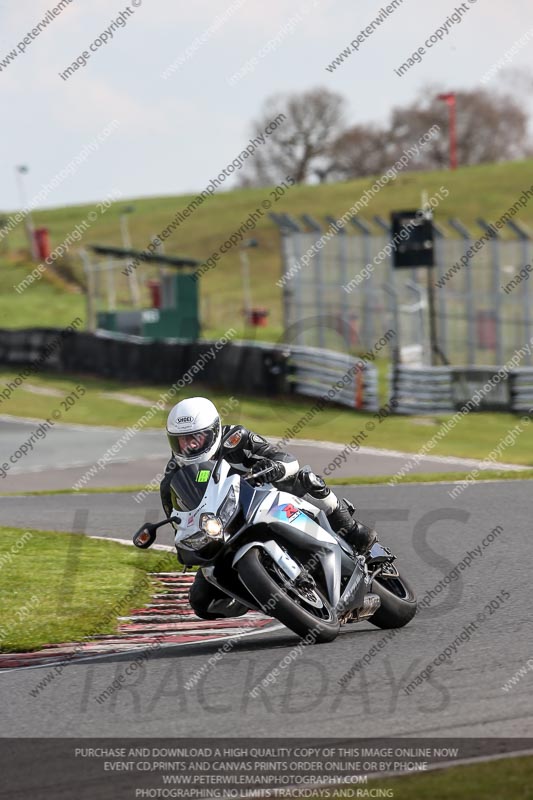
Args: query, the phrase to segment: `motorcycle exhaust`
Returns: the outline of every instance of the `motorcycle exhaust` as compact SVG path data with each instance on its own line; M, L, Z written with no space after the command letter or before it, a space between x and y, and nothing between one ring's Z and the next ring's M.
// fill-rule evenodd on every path
M364 599L363 606L359 609L354 610L350 612L341 619L341 624L347 624L351 622L359 622L369 618L377 611L381 604L380 597L376 594L368 593Z

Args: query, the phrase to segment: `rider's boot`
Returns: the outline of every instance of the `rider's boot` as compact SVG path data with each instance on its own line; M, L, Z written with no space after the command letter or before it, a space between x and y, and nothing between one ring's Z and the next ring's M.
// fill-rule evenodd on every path
M366 555L377 540L377 536L376 532L361 522L354 519L347 505L344 500L338 500L337 508L328 514L328 520L333 530L344 538L355 550L360 555Z
M346 540L355 550L359 555L366 555L377 540L377 533L367 526L353 518L354 507L339 499L327 486L323 479L312 472L302 470L299 475L301 482L310 496L315 500L322 501L318 504L324 510L332 529Z

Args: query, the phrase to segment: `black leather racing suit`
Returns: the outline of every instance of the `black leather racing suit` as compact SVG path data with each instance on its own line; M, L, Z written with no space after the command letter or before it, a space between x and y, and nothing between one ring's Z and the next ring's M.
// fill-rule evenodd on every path
M282 464L285 468L285 475L283 479L283 487L288 486L287 479L296 477L299 470L299 463L293 456L269 443L262 437L255 433L238 426L224 425L222 429L222 440L233 429L243 431L242 439L237 446L231 449L225 448L224 458L238 470L246 472L263 459L269 459ZM160 485L161 499L165 513L169 516L172 510L170 483L175 472L180 469L173 457L167 464L164 477ZM216 459L220 453L220 448L211 458Z
M222 441L230 431L242 431L241 441L232 449L224 447L225 453L224 457L236 470L247 472L264 459L268 459L284 466L285 473L281 479L273 482L274 486L302 498L315 505L326 513L333 529L348 539L351 532L358 534L357 522L353 520L348 509L325 484L323 480L311 472L308 468L300 469L297 458L269 443L261 436L240 426L224 425L222 429ZM214 619L224 615L209 611L208 607L212 600L227 599L227 596L207 581L199 569L190 591L189 597L192 608L199 617L206 619ZM166 516L170 516L172 509L170 485L172 477L180 467L172 457L168 463L160 487L161 500ZM231 617L246 613L246 607L233 601ZM211 458L216 459L220 453L220 448Z

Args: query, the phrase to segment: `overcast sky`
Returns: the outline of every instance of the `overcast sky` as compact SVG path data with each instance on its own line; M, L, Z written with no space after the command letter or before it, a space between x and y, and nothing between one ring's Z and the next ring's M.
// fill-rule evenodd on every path
M404 0L340 67L329 73L325 68L387 5L387 1L359 0L201 0L131 0L124 27L116 27L111 40L92 53L89 47L128 6L121 0L74 0L33 39L22 41L57 3L45 0L0 0L0 63L12 49L19 54L0 71L2 106L0 181L0 210L14 209L20 203L13 166L26 163L31 168L24 182L31 199L115 118L120 124L79 168L48 195L44 207L99 200L115 187L126 197L176 194L202 189L249 141L250 123L269 94L323 86L343 93L349 101L349 122L384 121L394 105L411 102L423 86L437 83L450 90L476 87L487 70L530 30L531 38L514 57L512 67L533 69L533 3L529 0L464 0L468 10L443 39L401 78L393 72L442 25L460 4L451 0ZM91 53L87 63L64 81L60 76L84 50ZM254 57L258 60L252 71L231 85L229 79ZM187 59L187 48L202 34L206 41ZM174 72L164 80L162 73L174 64ZM260 52L276 36L271 52Z

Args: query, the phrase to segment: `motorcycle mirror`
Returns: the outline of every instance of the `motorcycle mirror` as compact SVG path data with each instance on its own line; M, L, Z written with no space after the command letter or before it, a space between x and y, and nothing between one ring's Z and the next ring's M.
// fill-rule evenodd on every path
M212 476L215 483L218 483L220 479L220 468L224 455L224 447L231 449L237 446L241 441L245 431L243 427L240 426L235 429L229 431L223 438L221 442L220 453L215 466Z
M137 530L133 536L133 542L135 546L141 549L147 549L153 544L156 538L156 532L158 528L172 521L175 521L179 523L179 519L175 517L170 517L155 524L146 523Z
M145 524L133 535L133 542L135 546L141 549L147 549L152 545L156 538L156 532L153 525Z
M228 449L232 449L238 445L241 441L244 435L245 430L242 426L238 426L232 430L230 430L222 440L222 446Z

